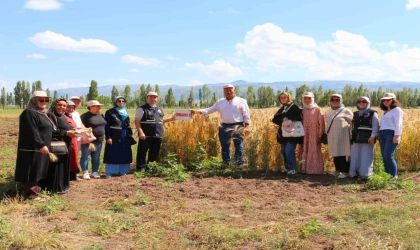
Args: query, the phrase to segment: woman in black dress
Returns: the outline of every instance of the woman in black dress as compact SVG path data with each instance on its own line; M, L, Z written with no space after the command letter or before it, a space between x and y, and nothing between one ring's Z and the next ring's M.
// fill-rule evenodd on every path
M64 194L68 192L70 187L70 162L69 153L64 155L57 155L58 160L55 162L50 162L48 171L47 178L40 182L42 188L45 189L53 194L55 193L60 194ZM49 110L48 114L49 120L53 127L52 136L53 140L63 141L67 144L68 152L71 152L72 144L72 138L77 135L72 126L68 122L64 115L67 105L67 101L64 99L56 99L52 104Z
M41 191L41 187L39 185L39 181L47 177L47 173L49 164L49 153L52 136L52 125L48 119L46 112L46 107L50 98L42 91L34 91L26 109L21 114L19 118L19 133L16 164L15 175L15 181L23 183L25 188L25 194L31 198L35 198L37 193Z

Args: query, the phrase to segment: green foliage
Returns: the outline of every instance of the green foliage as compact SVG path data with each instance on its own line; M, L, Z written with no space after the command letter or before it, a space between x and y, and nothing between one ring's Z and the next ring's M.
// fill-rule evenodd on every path
M95 80L91 80L91 85L90 83L89 91L87 95L87 99L90 100L97 100L98 96L98 84Z
M168 92L166 96L165 97L165 106L168 107L176 107L176 103L172 87L171 86L168 90Z
M389 181L391 177L390 175L384 172L379 172L381 173L376 173L369 177L368 181L366 184L366 189L371 190L375 190L388 188L390 186Z
M109 210L110 210L116 213L123 212L125 211L133 205L129 199L125 199L123 200L113 202L109 208Z
M318 233L323 229L322 225L320 225L315 219L306 223L300 230L300 234L301 238L307 238L311 236L316 233Z
M251 199L247 199L243 202L242 206L245 210L246 209L250 207L252 203L252 200Z
M1 92L0 103L4 110L6 103L6 97L7 99L6 95L6 91L4 86L1 90Z
M168 180L176 182L181 182L186 180L189 176L185 171L185 167L177 161L177 155L174 153L170 153L165 157L163 158L161 162L152 162L148 164L149 171L148 169L147 174L147 175L154 176L166 177L167 179Z
M45 202L41 204L37 204L36 206L38 209L38 213L41 215L46 216L51 215L57 211L61 211L66 209L68 205L62 198L62 197L58 195L54 195L50 197L48 193L44 191L37 195L41 198L46 200Z
M199 142L198 142L194 150L189 148L188 147L185 162L185 166L187 170L192 171L199 171L204 169L204 161L207 156L207 153L203 145Z
M9 226L4 218L0 217L0 239L1 239L7 236L8 230L9 230Z

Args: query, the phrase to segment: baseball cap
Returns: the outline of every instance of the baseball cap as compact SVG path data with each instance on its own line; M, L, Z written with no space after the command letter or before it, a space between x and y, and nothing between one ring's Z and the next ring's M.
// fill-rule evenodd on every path
M158 98L158 94L155 92L149 92L148 91L147 96L153 95L151 96L157 96Z
M95 100L91 100L87 102L86 105L86 106L90 107L91 106L101 106L104 104L100 104L99 101Z
M73 100L73 99L80 100L82 103L83 101L80 97L76 96L72 96L68 99Z
M222 87L225 88L233 88L235 87L231 84L226 84Z
M381 100L396 99L396 95L393 93L385 93L381 99Z
M44 97L51 98L43 91L34 91L31 96L32 98L35 97Z

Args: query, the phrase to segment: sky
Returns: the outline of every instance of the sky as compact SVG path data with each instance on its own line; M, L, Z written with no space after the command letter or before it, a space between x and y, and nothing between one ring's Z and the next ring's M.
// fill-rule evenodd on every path
M199 1L195 0L164 1L124 0L116 1L86 0L0 0L0 85L10 92L18 80L32 81L41 80L44 88L57 89L89 86L91 79L97 80L99 86L149 83L162 85L171 84L190 86L242 80L257 82L329 80L376 81L420 81L420 0L341 0L274 0L270 1L226 0Z

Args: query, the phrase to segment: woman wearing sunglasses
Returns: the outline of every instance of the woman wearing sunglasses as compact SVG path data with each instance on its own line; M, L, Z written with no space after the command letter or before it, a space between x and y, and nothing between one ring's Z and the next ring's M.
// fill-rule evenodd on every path
M371 109L370 99L365 96L361 96L357 102L357 111L354 112L353 120L352 137L353 144L351 146L350 176L355 177L359 176L364 179L366 179L372 175L373 169L374 149L375 139L379 130L379 124L377 112Z
M38 182L47 177L49 162L49 153L52 136L52 125L46 115L47 111L46 107L50 99L44 91L35 91L32 96L26 108L21 114L19 118L19 131L16 166L15 173L15 181L24 184L25 194L30 198L37 198L36 194L40 192L41 188Z
M398 145L400 141L403 128L403 112L400 104L396 98L395 94L391 93L387 93L381 98L380 107L384 112L383 116L381 117L379 135L379 140L381 151L382 156L386 173L390 174L392 178L391 181L395 181L398 176L397 164L394 158L394 154Z
M124 176L130 169L130 164L132 161L132 150L131 148L132 130L130 126L130 121L126 106L126 99L122 96L117 96L114 101L114 107L106 111L105 115L105 119L107 123L105 127L106 147L105 145L104 162L106 165L106 178L111 178L112 175Z
M333 157L336 173L339 173L338 178L347 178L348 176L350 165L350 130L351 124L353 117L353 113L349 109L345 108L343 102L341 94L331 94L330 97L330 109L326 113L326 125L328 136L328 147L329 155Z

